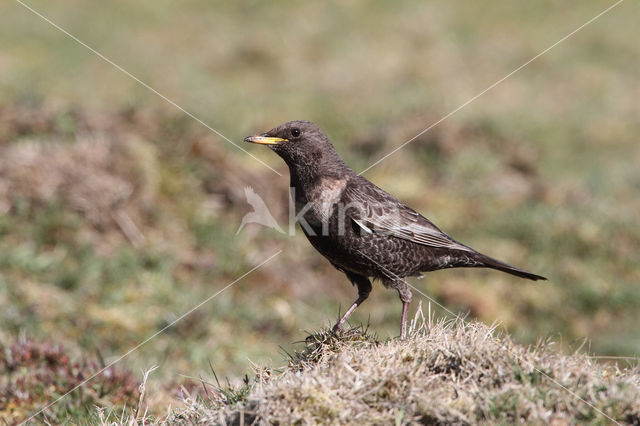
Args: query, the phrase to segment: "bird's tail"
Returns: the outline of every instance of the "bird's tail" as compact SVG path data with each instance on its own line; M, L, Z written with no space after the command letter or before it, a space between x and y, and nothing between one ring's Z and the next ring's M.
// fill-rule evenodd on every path
M482 254L478 253L476 259L482 263L477 265L479 267L485 267L505 272L519 277L528 279L536 281L539 280L547 280L546 277L531 273L522 269L508 264L498 260Z

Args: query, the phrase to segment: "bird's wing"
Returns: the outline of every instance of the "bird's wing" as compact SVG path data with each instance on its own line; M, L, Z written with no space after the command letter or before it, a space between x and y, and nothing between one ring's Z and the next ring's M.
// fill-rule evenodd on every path
M436 248L446 248L474 252L471 248L457 242L443 232L427 219L389 194L363 178L356 184L347 186L344 195L344 199L346 206L346 216L352 219L364 232L369 233L385 234L411 241L419 244Z

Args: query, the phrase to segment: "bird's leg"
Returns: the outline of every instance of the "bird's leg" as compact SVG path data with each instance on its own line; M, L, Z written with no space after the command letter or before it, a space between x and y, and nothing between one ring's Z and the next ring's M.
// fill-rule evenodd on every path
M398 291L399 297L403 304L401 318L400 337L403 341L406 337L406 320L407 316L408 308L412 299L412 293L410 289L408 284L403 280L396 280L391 284Z
M332 330L336 333L340 332L344 324L355 310L363 301L367 299L372 289L369 279L363 276L350 273L347 273L347 277L358 287L358 297L355 301L351 306L334 326Z
M406 320L408 308L410 304L410 302L403 302L401 320L401 331L400 336L401 340L404 340L406 336Z
M368 294L363 296L359 295L355 302L351 306L341 318L334 326L332 330L335 334L341 331L344 324L355 310L368 296Z

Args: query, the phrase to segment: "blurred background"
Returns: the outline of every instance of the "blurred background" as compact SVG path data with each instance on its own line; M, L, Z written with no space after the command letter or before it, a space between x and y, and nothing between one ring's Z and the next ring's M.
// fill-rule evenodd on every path
M62 345L71 357L112 361L273 254L282 253L119 362L133 372L158 364L154 380L169 387L185 378L212 374L235 381L252 370L252 363L277 368L308 332L333 324L357 295L344 276L313 250L300 231L293 237L253 224L236 233L243 216L251 210L243 190L249 185L263 198L283 229L288 224L288 170L281 160L265 148L242 143L242 138L296 118L314 121L326 131L347 163L359 172L611 5L605 1L559 2L308 2L107 1L101 2L29 0L29 5L283 174L273 172L14 1L0 5L0 347L30 341L34 345ZM640 196L640 99L637 1L623 3L364 174L367 178L424 214L456 239L490 255L548 277L548 282L532 283L493 271L453 270L432 273L412 283L452 311L490 323L498 322L521 344L551 338L570 351L579 347L596 355L634 357L640 352ZM401 305L396 294L377 284L369 300L352 316L352 324L366 323L383 339L397 336ZM25 412L51 399L47 394L40 400L22 401ZM450 315L432 305L437 317Z

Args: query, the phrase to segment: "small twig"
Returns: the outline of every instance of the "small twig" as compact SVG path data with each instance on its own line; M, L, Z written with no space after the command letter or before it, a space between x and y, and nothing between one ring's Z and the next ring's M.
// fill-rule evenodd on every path
M149 369L145 371L143 369L143 379L141 384L139 388L140 395L137 408L135 412L134 419L137 420L140 413L140 410L143 404L146 393L146 383L150 374L154 371L159 368L156 364ZM146 413L146 408L145 411Z
M127 212L123 209L119 209L112 213L112 217L120 229L123 234L132 245L136 248L140 248L146 241L145 237L132 219Z

